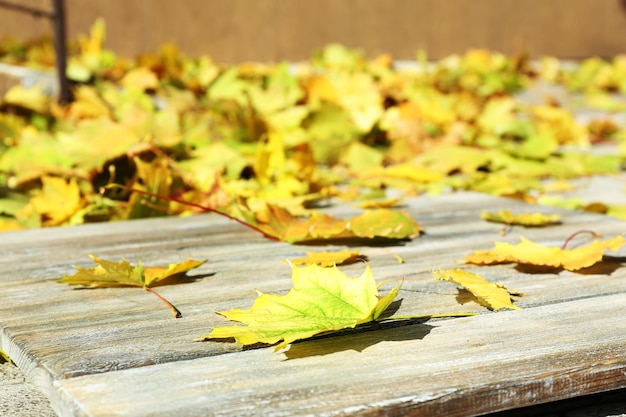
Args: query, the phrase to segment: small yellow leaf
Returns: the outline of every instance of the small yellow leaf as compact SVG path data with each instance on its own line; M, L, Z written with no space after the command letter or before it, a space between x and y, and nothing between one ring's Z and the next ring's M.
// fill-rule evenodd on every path
M496 213L484 211L481 214L481 218L490 222L503 223L509 225L518 225L532 227L544 226L559 223L561 218L558 214L548 215L541 213L530 213L514 214L508 210L503 210Z
M513 309L520 309L520 307L513 305L511 299L511 294L504 285L488 281L482 276L459 269L447 270L432 271L433 276L439 280L446 280L454 283L462 287L474 295L481 305L494 310L499 310L504 308Z
M11 358L5 352L1 350L0 351L0 363L4 361L5 362L12 362Z
M359 205L360 208L367 209L388 208L391 208L397 205L403 200L403 197L394 197L396 198L391 198L383 200L372 200L361 202Z
M26 88L20 85L17 85L10 88L6 93L4 97L4 102L13 105L25 108L38 113L46 113L49 111L51 100L49 95L45 94L42 86L38 85L30 88Z
M159 82L156 74L149 69L145 67L139 67L134 69L133 69L126 73L120 82L123 87L128 88L140 90L153 90L159 87Z
M342 250L342 251L331 252L327 251L317 252L307 252L307 257L291 259L290 262L295 265L307 265L316 264L323 267L330 267L334 265L340 265L355 262L359 260L365 260L364 256L360 255L359 251Z
M47 226L52 226L59 225L71 217L81 206L81 199L80 190L74 178L67 182L60 177L42 177L42 190L40 194L31 198L30 203L41 216L43 224Z

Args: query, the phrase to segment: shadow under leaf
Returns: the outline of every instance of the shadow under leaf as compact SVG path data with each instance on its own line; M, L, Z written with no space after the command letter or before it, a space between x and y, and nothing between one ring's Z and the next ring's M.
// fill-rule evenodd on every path
M583 275L610 275L623 265L626 261L626 259L622 257L618 257L604 256L602 260L591 266L572 271L572 272ZM518 272L532 274L558 274L566 269L565 268L542 265L525 264L519 263L514 267Z
M480 305L480 302L476 296L467 290L463 289L457 289L458 292L455 298L458 304L463 305L472 302L476 303Z
M152 285L152 287L157 287L161 286L172 285L185 284L192 283L205 278L214 276L217 273L213 272L209 272L211 273L207 273L189 276L190 275L175 275L164 279L157 282Z
M290 360L312 356L321 356L343 351L350 350L361 352L367 348L384 341L396 341L419 340L428 335L433 327L424 323L429 319L403 319L387 322L372 322L361 325L353 329L347 329L319 335L312 338L292 343L290 348L285 352L286 360Z
M403 246L412 240L408 238L404 239L398 239L378 237L374 238L366 238L352 237L350 238L334 238L310 240L295 242L295 244L305 246L331 246L340 245L350 247L364 246L369 247Z

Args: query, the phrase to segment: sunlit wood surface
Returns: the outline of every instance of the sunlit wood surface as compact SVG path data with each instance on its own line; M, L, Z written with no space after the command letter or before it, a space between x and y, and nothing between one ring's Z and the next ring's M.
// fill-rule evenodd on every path
M477 316L371 325L293 344L285 353L263 345L245 349L230 341L195 341L216 326L229 324L215 311L250 307L258 291L281 294L291 288L290 267L284 260L305 255L305 251L339 249L345 246L313 247L272 242L236 223L212 214L186 218L166 218L7 233L0 235L0 309L1 347L50 398L60 416L82 416L313 415L475 415L626 387L626 331L623 308L626 298L626 248L609 254L601 264L581 271L531 271L510 265L462 267L524 293L516 302L523 310L492 312L465 298L452 283L428 280L405 280L396 305L398 315L474 312ZM517 243L520 235L547 245L560 246L566 237L579 229L592 229L607 238L626 231L626 223L606 216L526 205L518 201L472 193L407 198L404 208L422 224L426 234L410 241L385 247L360 243L354 246L367 256L375 279L430 277L431 269L461 267L458 261L473 250L491 248L497 239ZM54 281L74 271L73 265L90 266L89 254L112 260L142 261L145 265L178 262L190 257L209 261L189 274L193 279L183 284L158 287L160 292L180 309L184 318L174 319L167 308L152 295L138 288L76 289ZM563 223L545 228L514 228L501 238L502 226L479 219L480 211L506 209L563 213ZM352 206L341 205L330 208L338 216L358 213ZM365 266L359 263L341 268L351 276L359 276ZM605 178L601 183L614 186L623 191L621 179ZM579 236L571 244L571 248L591 242L589 237ZM597 188L586 190L591 198Z

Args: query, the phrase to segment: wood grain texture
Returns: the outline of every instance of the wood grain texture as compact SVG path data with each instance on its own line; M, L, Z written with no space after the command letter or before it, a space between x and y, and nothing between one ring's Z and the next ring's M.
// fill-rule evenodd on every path
M522 311L442 321L298 343L285 354L278 354L269 349L257 349L194 360L59 381L55 384L66 399L78 400L74 410L78 415L147 416L157 413L180 416L207 415L263 415L274 416L299 414L328 415L470 415L532 404L546 399L558 399L625 384L624 367L626 363L626 329L614 311L624 302L622 294L555 304ZM593 327L582 324L590 321L594 323Z
M259 291L284 294L291 286L289 266L283 261L311 250L344 248L343 244L319 247L272 242L234 222L210 214L185 218L164 218L5 233L0 241L0 307L1 347L52 398L55 409L63 416L233 415L352 414L473 415L626 387L626 328L623 324L623 305L626 300L626 272L622 264L626 250L616 251L601 264L580 272L548 271L529 273L511 265L463 267L527 294L517 302L524 310L494 314L472 302L461 305L457 301L458 289L448 282L404 281L397 315L418 315L451 312L475 312L479 316L444 320L407 322L369 326L292 345L286 353L274 353L271 348L243 349L235 343L194 341L215 326L227 324L215 311L249 307ZM473 250L491 248L495 240L518 242L520 234L545 244L558 245L573 231L591 228L607 237L626 231L626 223L599 215L528 206L517 201L471 193L456 194L409 198L404 208L419 221L427 233L417 239L386 248L364 244L354 246L367 256L376 279L429 277L431 269L459 267L458 261ZM159 291L183 312L183 319L173 319L167 309L149 293L135 288L80 290L56 283L56 279L73 271L72 265L89 266L89 253L108 259L142 260L145 265L180 261L189 257L209 260L185 284L159 287ZM549 228L515 229L504 237L499 237L500 226L479 219L482 209L563 213L563 223ZM329 210L337 216L349 216L359 211L341 204ZM360 275L363 264L341 267L350 275ZM404 258L400 265L388 250ZM573 246L589 242L581 236Z

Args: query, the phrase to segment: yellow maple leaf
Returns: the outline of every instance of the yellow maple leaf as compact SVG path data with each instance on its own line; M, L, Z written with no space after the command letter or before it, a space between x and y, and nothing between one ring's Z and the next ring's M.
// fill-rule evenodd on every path
M560 216L557 214L548 215L541 213L528 213L514 214L508 210L503 210L496 213L485 211L481 212L481 218L491 222L502 223L509 225L519 225L531 227L543 226L558 223L560 222Z
M176 318L182 317L180 311L172 304L151 288L158 285L164 285L187 272L204 264L206 260L200 261L189 259L181 263L171 264L164 266L143 267L140 261L135 267L123 258L119 263L102 259L89 255L97 265L91 268L86 268L75 266L77 272L71 275L67 275L56 282L95 288L128 287L139 287L151 292L168 306Z
M80 190L74 178L68 182L64 179L57 177L46 176L41 178L42 184L42 189L40 194L31 198L30 205L39 213L42 218L42 224L46 226L51 226L60 225L71 217L81 206L81 199Z
M521 243L514 245L504 242L495 242L495 249L476 252L465 257L465 263L480 264L491 264L507 262L561 268L571 271L582 269L593 265L601 260L606 250L617 250L626 243L626 239L619 235L613 238L603 241L595 240L587 246L569 250L556 247L547 247L531 241L523 237Z
M513 309L520 309L520 307L513 305L511 299L511 294L504 285L488 281L480 275L459 269L447 270L432 271L432 275L439 280L446 280L454 283L462 287L473 294L481 305L494 310L499 310L504 308Z

